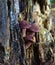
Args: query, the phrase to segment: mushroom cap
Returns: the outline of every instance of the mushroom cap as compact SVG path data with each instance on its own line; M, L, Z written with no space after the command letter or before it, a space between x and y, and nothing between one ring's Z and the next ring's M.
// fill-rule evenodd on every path
M29 28L30 31L35 32L40 32L40 28L38 24L37 23L33 23Z
M28 35L27 37L26 35L26 40L30 41L30 42L34 43L34 38L33 40L34 36L35 35Z
M30 27L30 23L27 21L24 20L19 23L21 29L22 27L22 29L29 28Z
M34 40L34 34L29 34L31 35L27 35L26 38L27 42L25 44L27 50L31 45L35 43Z
M25 44L26 49L28 49L32 44L33 43L29 42Z

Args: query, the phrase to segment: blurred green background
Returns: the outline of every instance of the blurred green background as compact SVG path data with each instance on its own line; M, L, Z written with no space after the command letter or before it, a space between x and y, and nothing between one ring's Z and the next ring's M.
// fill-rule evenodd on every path
M55 0L50 0L51 3L55 3Z

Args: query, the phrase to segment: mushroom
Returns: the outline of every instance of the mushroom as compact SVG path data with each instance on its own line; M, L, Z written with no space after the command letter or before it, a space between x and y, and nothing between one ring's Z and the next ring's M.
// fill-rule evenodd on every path
M19 24L20 27L22 32L22 36L25 37L26 35L26 29L30 27L30 23L28 21L22 20L24 21L20 21Z
M35 35L31 35L27 36L25 40L27 42L25 43L26 49L30 47L31 45L35 43L34 36Z
M30 31L35 32L40 32L40 28L38 24L37 23L33 23L29 28Z
M33 44L36 42L35 35L36 32L40 32L40 30L39 26L35 23L31 24L31 26L27 29L31 31L27 31L29 34L26 35L25 41L27 41L25 45L26 45L26 48L28 48Z

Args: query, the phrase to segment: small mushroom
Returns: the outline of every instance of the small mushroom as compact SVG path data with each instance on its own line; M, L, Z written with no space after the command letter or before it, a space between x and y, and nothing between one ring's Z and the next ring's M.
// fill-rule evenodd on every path
M30 27L30 23L28 21L22 20L24 21L20 21L19 24L21 29L25 29Z
M26 40L31 41L33 43L35 43L35 40L33 35L28 35L27 37L26 35Z
M26 29L30 27L30 23L29 22L24 20L25 21L21 21L19 24L22 31L22 36L25 37L26 35Z
M26 49L28 49L32 44L33 43L29 42L25 44Z
M26 41L25 39L26 43L25 42L26 49L30 47L31 45L35 43L35 39L34 35L29 35L27 36L26 37Z
M29 28L30 31L35 32L40 32L40 28L38 24L37 23L33 23Z

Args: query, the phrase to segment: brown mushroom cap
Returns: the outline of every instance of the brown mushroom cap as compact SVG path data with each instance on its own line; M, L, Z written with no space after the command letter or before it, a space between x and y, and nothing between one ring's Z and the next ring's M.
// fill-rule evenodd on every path
M24 20L24 21L19 22L20 28L25 29L25 28L29 28L30 27L30 23L29 22Z
M29 28L30 31L35 32L40 32L40 28L38 24L37 23L33 23Z

